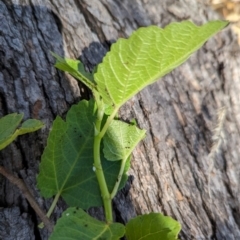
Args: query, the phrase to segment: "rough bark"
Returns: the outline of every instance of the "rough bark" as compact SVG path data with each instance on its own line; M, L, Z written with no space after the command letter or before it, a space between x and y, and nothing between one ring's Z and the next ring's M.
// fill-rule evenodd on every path
M240 89L239 72L240 58L239 48L230 28L214 37L184 64L158 82L145 89L126 104L120 112L123 119L135 118L141 128L147 129L147 136L134 152L130 172L131 176L126 188L120 192L114 201L114 206L117 220L125 222L136 215L153 211L168 214L182 223L181 239L240 239L240 200L238 196L240 167L239 161L240 151L240 100L239 95ZM33 0L2 0L0 4L0 116L13 112L23 112L26 118L38 118L46 124L41 131L21 137L0 153L0 164L24 180L31 189L38 203L46 210L52 201L41 198L35 185L40 159L51 124L56 115L63 116L72 104L89 93L72 78L54 69L54 60L50 55L49 50L65 56L81 59L89 71L101 61L113 41L120 37L126 37L136 28L153 24L163 27L170 22L190 19L198 24L219 18L204 1L182 0L177 1L163 0L142 1L98 0L39 1ZM18 189L0 175L0 239L47 239L49 235L46 230L38 230L37 225L37 217ZM225 135L223 143L214 158L210 158L213 130L217 123L217 110L226 106L227 114L223 129ZM66 206L61 201L55 210L53 219L57 218ZM91 209L91 213L98 216L101 210ZM24 232L15 231L16 227Z

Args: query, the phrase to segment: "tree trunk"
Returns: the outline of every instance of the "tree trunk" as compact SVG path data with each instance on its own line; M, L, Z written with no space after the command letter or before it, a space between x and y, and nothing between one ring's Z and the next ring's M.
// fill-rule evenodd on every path
M148 87L128 102L121 110L121 117L125 120L135 118L140 128L146 128L148 135L135 150L133 154L129 180L126 187L117 196L114 201L116 219L125 223L136 215L151 212L161 212L178 220L182 224L181 239L240 239L240 201L239 197L240 155L240 94L239 68L240 62L240 54L236 39L228 28L211 39L183 65L156 83ZM154 24L163 27L171 22L189 19L198 24L219 18L204 1L190 0L169 1L143 0L122 1L118 0L47 1L25 0L20 1L4 0L0 2L0 116L13 112L24 113L25 119L34 118L42 120L46 125L42 130L20 137L0 153L0 164L24 180L31 189L37 201L44 210L49 209L52 199L42 199L36 187L36 178L41 155L45 146L49 130L56 115L63 116L72 104L88 96L88 91L74 79L54 68L54 60L50 53L52 51L62 56L80 58L89 71L100 62L112 43L120 37L128 37L131 32L139 27ZM36 227L40 221L19 190L0 175L0 239L6 240L27 239L48 239L49 233ZM57 219L66 207L61 201L54 212L53 219ZM221 121L222 106L227 110L225 121ZM93 208L90 212L94 215L99 215L100 210ZM225 134L221 136L216 139L216 134L219 129Z

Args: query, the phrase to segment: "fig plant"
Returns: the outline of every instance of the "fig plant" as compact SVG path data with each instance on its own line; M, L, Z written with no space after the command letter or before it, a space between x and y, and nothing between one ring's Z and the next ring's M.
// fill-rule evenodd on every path
M43 197L48 198L55 196L47 215L49 218L60 196L64 199L69 207L58 221L49 240L68 239L119 239L125 235L128 240L149 239L171 240L176 239L181 228L180 224L173 219L158 213L152 213L136 217L125 225L114 222L112 210L112 200L120 189L124 187L127 180L127 172L130 166L131 154L136 145L144 138L146 131L137 127L135 123L127 123L120 120L117 114L120 108L132 97L148 85L153 83L187 60L190 55L199 48L212 36L229 24L225 21L214 21L198 26L189 21L184 21L180 23L171 23L163 29L156 26L143 27L134 32L128 39L120 39L111 46L111 50L106 55L93 73L86 72L83 65L80 61L61 57L53 53L56 60L55 67L67 72L84 84L92 91L93 98L89 100L83 100L72 106L68 112L65 120L58 116L55 120L48 138L47 145L42 156L39 174L37 178L37 185ZM100 221L88 215L84 210L98 206L104 206L105 221Z

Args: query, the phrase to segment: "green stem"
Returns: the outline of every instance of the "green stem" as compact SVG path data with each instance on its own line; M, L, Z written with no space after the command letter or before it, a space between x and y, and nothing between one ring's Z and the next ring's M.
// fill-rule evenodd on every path
M47 216L49 219L51 215L54 210L55 207L61 194L60 192L56 195L55 196L55 197L46 215L47 215Z
M55 196L55 197L46 215L49 219L51 215L54 210L55 207L61 194L60 192L56 195ZM44 223L42 221L38 226L39 228L43 228L44 227Z
M105 178L102 167L101 163L100 154L100 147L101 139L97 134L94 139L94 165L96 169L96 174L100 189L102 198L103 200L105 214L106 220L107 223L111 223L113 220L112 213L112 209L110 193L109 193Z
M99 185L103 202L106 220L107 223L111 223L113 221L112 210L112 204L111 200L112 200L109 192L104 174L102 167L100 155L101 151L100 150L101 141L109 125L119 109L115 109L111 115L108 118L102 130L101 129L102 120L104 115L104 103L101 101L99 96L97 92L94 92L96 103L98 107L97 118L95 123L95 127L94 146L94 166L96 170L96 175Z
M113 199L117 193L118 191L119 186L121 181L125 166L126 162L126 160L129 158L127 158L123 160L122 159L121 164L117 180L112 191L110 195L111 199Z
M102 138L106 132L112 120L113 120L117 113L119 109L119 107L116 107L113 111L112 113L108 118L104 126L99 134L99 137Z

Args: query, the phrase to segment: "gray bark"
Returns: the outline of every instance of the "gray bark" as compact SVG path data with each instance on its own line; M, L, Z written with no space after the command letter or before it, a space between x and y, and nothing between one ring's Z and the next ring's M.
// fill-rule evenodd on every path
M122 118L128 120L134 117L141 128L147 129L147 136L134 152L130 172L131 176L126 188L118 194L114 202L116 219L125 223L136 215L151 212L161 212L178 220L182 224L181 239L240 239L240 201L239 197L240 151L240 100L239 96L240 88L239 76L240 55L236 40L229 27L211 39L183 65L156 83L148 87L128 102L121 110ZM80 58L88 70L92 70L94 66L100 62L113 41L121 37L128 37L131 32L139 27L153 24L163 27L171 22L189 19L198 24L219 18L204 1L182 0L178 1L136 0L129 1L109 0L70 0L66 1L4 0L0 2L0 116L15 112L24 113L25 119L36 118L44 122L45 126L41 131L20 137L0 153L0 164L24 180L31 189L37 202L46 210L52 201L43 199L36 188L36 177L40 160L46 141L49 130L56 115L64 116L69 107L80 99L88 96L88 91L71 77L53 68L54 60L49 51L68 57ZM18 189L0 175L0 239L47 239L49 235L46 230L38 230L37 225L39 220ZM214 157L210 158L213 130L218 122L217 111L222 107L226 107L227 113L223 128L224 136L223 142ZM66 207L61 201L54 212L53 219L57 219ZM101 210L93 209L89 211L94 215L99 215ZM16 231L14 226L24 231Z

